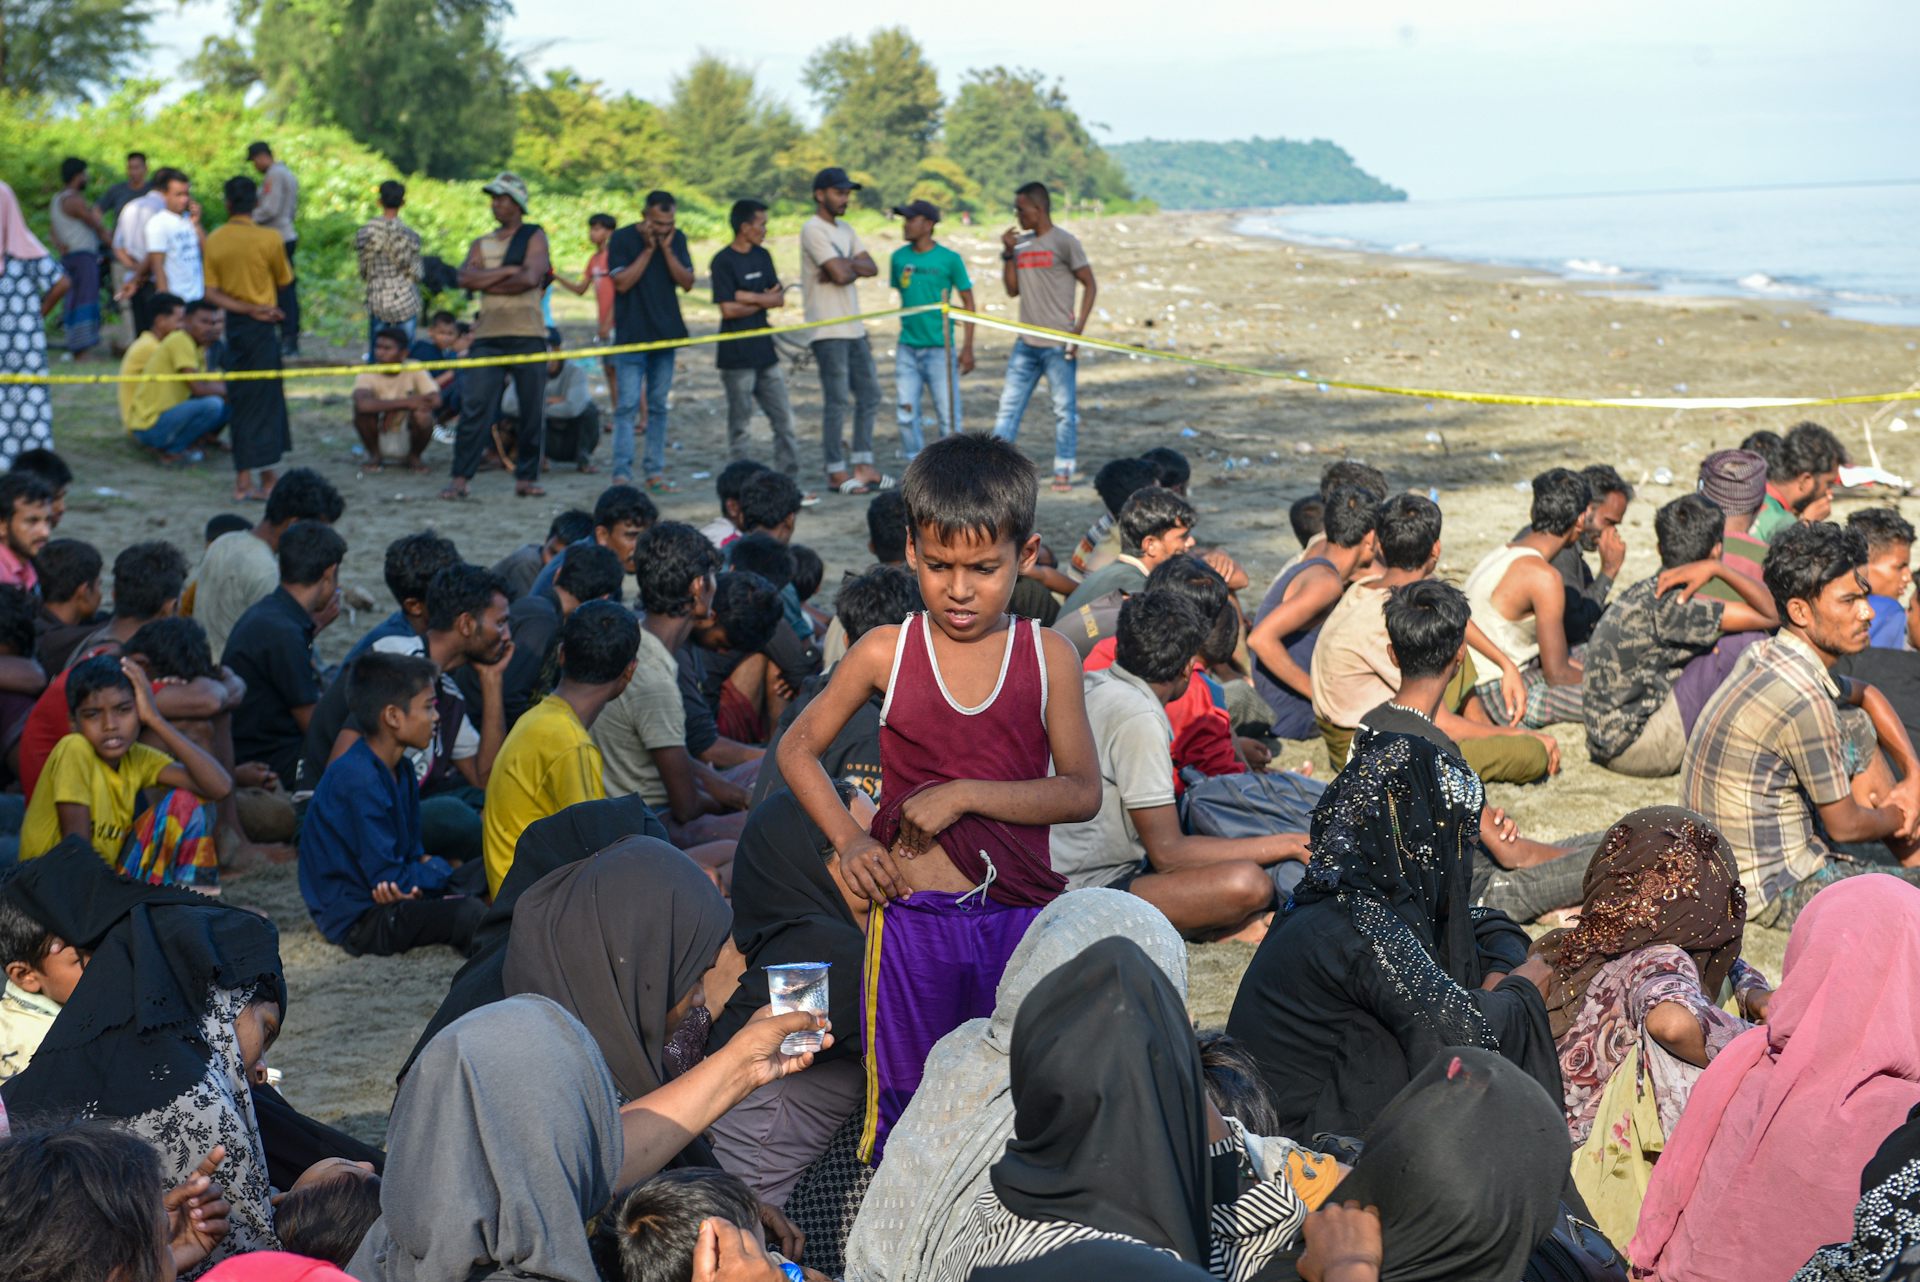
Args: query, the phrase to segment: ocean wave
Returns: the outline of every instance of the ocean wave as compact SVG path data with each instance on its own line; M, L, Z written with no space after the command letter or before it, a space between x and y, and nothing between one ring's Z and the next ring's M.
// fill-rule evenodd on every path
M1617 277L1627 274L1627 270L1621 266L1590 258L1573 258L1565 260L1562 265L1566 270L1586 275Z

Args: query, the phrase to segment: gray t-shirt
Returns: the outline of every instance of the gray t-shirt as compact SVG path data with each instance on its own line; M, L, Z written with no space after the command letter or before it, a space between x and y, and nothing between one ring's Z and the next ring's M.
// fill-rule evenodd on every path
M1112 885L1138 871L1147 852L1128 812L1173 804L1175 799L1171 753L1173 730L1164 708L1150 687L1133 674L1116 665L1083 676L1086 705L1102 779L1101 809L1092 820L1052 828L1051 853L1054 870L1067 878L1069 890Z
M667 805L666 787L651 754L656 749L686 746L685 718L678 682L678 670L673 656L653 634L642 627L634 674L624 692L601 711L590 732L602 755L605 784L609 795L637 793L656 811Z
M1019 318L1024 323L1061 331L1072 330L1076 317L1075 308L1076 271L1090 263L1078 239L1056 225L1043 234L1015 245L1015 258L1019 289ZM1065 345L1060 340L1023 333L1019 340L1030 346L1056 347Z

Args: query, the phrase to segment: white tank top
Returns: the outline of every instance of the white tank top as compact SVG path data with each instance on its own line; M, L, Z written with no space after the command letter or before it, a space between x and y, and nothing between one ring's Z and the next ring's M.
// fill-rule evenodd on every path
M1492 643L1500 647L1515 665L1523 667L1538 656L1537 623L1532 613L1519 622L1506 618L1492 601L1492 595L1512 565L1527 557L1545 558L1535 549L1525 546L1505 545L1488 554L1470 574L1464 586L1473 621Z

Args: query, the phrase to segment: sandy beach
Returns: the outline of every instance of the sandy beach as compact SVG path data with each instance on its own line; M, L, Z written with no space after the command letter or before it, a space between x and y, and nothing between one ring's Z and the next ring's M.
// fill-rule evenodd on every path
M1232 214L1129 216L1068 225L1085 242L1101 287L1091 332L1105 338L1250 365L1389 384L1567 396L1842 395L1910 389L1920 375L1919 332L1834 319L1799 305L1736 298L1682 299L1485 267L1306 248L1235 232ZM1381 466L1394 484L1435 492L1446 513L1441 572L1455 581L1526 519L1526 479L1550 465L1609 461L1642 490L1623 527L1629 550L1623 585L1654 572L1653 510L1690 487L1699 458L1764 426L1778 431L1807 416L1829 425L1864 462L1869 432L1888 471L1920 477L1920 434L1891 430L1913 403L1817 410L1691 411L1523 408L1340 393L1089 351L1080 372L1081 468L1090 477L1107 459L1168 443L1189 454L1201 541L1228 547L1261 586L1295 549L1286 506L1315 487L1324 464L1347 455ZM285 1072L285 1093L306 1111L373 1139L381 1135L397 1069L459 964L445 949L391 959L351 959L321 939L307 920L290 866L231 880L230 900L269 911L281 927L292 1003L272 1061ZM323 470L347 496L345 582L373 604L321 634L328 662L391 608L380 574L384 546L396 536L432 525L483 564L542 534L554 512L591 505L607 478L556 470L543 500L514 499L508 477L482 473L469 503L439 503L449 450L431 449L432 475L356 475L346 379L291 381L298 463ZM56 444L78 473L60 534L91 540L107 558L136 539L168 537L198 561L205 520L232 507L224 454L193 470L161 471L124 438L109 388L56 388ZM1546 785L1488 789L1531 836L1547 838L1601 828L1635 805L1674 800L1674 785L1632 782L1589 765L1579 727L1558 727L1564 771ZM709 351L682 354L674 387L670 466L683 491L659 502L666 518L704 523L716 509L708 474L725 462L724 399ZM867 563L864 500L828 496L801 516L796 537L825 558L828 585ZM1249 947L1196 946L1192 1011L1204 1025L1223 1021ZM962 401L967 426L990 426L1010 336L983 330ZM985 311L1011 314L998 280L998 226L952 227L943 238L967 257ZM1040 529L1063 557L1099 509L1090 483L1065 496L1041 492ZM819 387L811 368L790 371L805 463L817 469ZM1052 421L1042 393L1028 411L1022 442L1045 464ZM1784 936L1750 929L1748 955L1776 975ZM717 326L703 274L685 309L695 333ZM882 464L899 474L892 406L884 403L877 438ZM890 398L893 321L872 325L874 351ZM589 313L567 296L560 314L571 342L590 339ZM1291 746L1275 764L1327 766L1318 744ZM798 267L792 236L768 242L784 273ZM357 353L308 346L308 358L352 359ZM879 261L900 242L873 237L868 244ZM756 450L770 458L764 421L755 421ZM867 306L889 306L891 296L869 284ZM695 247L701 265L716 246Z

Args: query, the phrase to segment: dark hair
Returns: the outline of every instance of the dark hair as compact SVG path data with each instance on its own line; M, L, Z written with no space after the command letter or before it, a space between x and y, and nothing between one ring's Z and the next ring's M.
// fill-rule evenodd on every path
M617 680L635 660L640 642L640 629L632 613L623 607L608 601L591 601L580 606L562 624L560 636L563 676L567 680L586 685L602 685Z
M372 736L379 728L382 709L391 706L406 707L421 691L434 685L437 671L431 661L423 657L369 649L361 654L347 670L346 702L349 713L363 734Z
M784 588L794 580L795 560L789 547L762 531L742 536L728 545L728 567L757 574L774 584L776 590Z
M187 560L177 547L165 540L151 540L131 545L117 554L113 567L113 590L114 616L125 619L146 620L160 616L169 601L175 601L182 595L189 572Z
M738 499L740 526L743 531L770 530L781 524L800 510L802 497L797 483L785 473L768 469L750 476L741 486Z
M643 202L643 212L657 208L662 208L671 210L676 208L677 203L673 193L656 189L648 193Z
M1804 474L1816 474L1832 471L1847 462L1848 454L1841 442L1825 427L1810 421L1804 421L1793 426L1785 436L1782 447L1783 476L1779 480L1789 479Z
M555 516L549 527L547 540L559 539L565 547L592 537L594 527L592 514L579 509L568 509Z
M463 562L457 562L440 570L430 581L425 596L427 629L436 632L452 630L462 615L479 616L491 607L495 597L507 602L512 598L507 582L489 569Z
M1798 598L1812 604L1829 584L1843 576L1859 572L1868 560L1866 540L1861 533L1830 522L1798 522L1778 532L1770 542L1763 568L1765 585L1774 599L1781 620L1788 620L1788 601Z
M287 1192L274 1207L274 1227L284 1252L324 1261L344 1270L380 1214L381 1177L340 1172L331 1178Z
M1115 660L1118 665L1143 680L1152 683L1172 682L1187 674L1211 625L1182 593L1170 592L1134 594L1123 602L1117 622Z
M29 914L9 895L0 892L0 969L18 962L38 971L50 953L54 935L52 931Z
M311 585L319 582L329 570L343 561L347 548L344 538L329 525L316 521L298 521L289 527L280 538L277 557L281 582L301 586Z
M186 303L185 310L188 320L201 313L221 314L222 309L210 300L202 297Z
M1564 467L1554 467L1532 478L1532 495L1530 511L1530 529L1534 532L1563 536L1576 525L1592 502L1591 488L1581 474Z
M738 459L730 462L718 472L715 482L716 493L724 515L726 504L729 500L738 502L745 484L751 477L768 470L766 465L751 459Z
M1203 560L1190 554L1179 554L1160 564L1149 574L1141 591L1145 593L1168 591L1184 596L1203 619L1209 621L1208 631L1199 648L1200 654L1209 664L1231 660L1239 635L1239 615L1233 607L1226 581Z
M99 579L103 568L103 560L98 550L85 541L71 538L50 539L35 559L42 599L51 604L65 603L73 599L76 593Z
M617 555L606 547L594 543L571 548L566 554L554 579L555 586L564 589L578 602L607 599L618 601L626 573Z
M81 158L69 156L63 159L60 168L61 181L63 185L70 183L74 177L86 172L88 168L87 162Z
M793 585L800 600L804 603L818 593L824 580L825 570L824 563L818 554L808 546L799 544L790 544L789 548L795 563Z
M1751 434L1741 443L1739 448L1760 455L1767 465L1768 479L1777 483L1788 478L1784 454L1784 442L1778 434L1764 429Z
M900 566L882 565L842 584L835 600L836 614L845 629L849 646L876 627L899 624L923 606L916 577Z
M250 160L262 155L272 156L271 146L264 141L253 141L247 149L247 158Z
M1864 538L1870 554L1899 545L1912 545L1916 538L1914 526L1892 507L1871 507L1856 511L1848 516L1847 529L1858 531ZM43 595L46 590L46 555L45 550L35 563L40 567ZM48 543L48 551L53 547L53 543Z
M409 348L409 340L405 330L396 326L383 326L374 333L374 343L385 340L394 344L400 351L404 360Z
M593 1251L603 1277L621 1282L687 1282L693 1275L695 1253L703 1223L711 1218L730 1223L757 1236L761 1233L757 1197L736 1177L711 1167L688 1167L663 1172L635 1186L612 1213L601 1217Z
M1610 494L1619 494L1629 503L1635 498L1636 492L1633 486L1625 480L1613 466L1603 463L1594 463L1580 469L1580 474L1589 484L1592 502L1597 503Z
M390 179L382 182L378 189L378 201L384 209L397 210L404 205L406 194L406 186L399 181Z
M220 513L210 518L205 525L203 533L203 542L208 544L228 533L247 531L253 529L253 522L238 514L232 513Z
M719 557L711 542L692 525L664 520L642 533L634 557L640 604L648 614L669 618L687 617L693 610L699 584L718 570Z
M590 215L587 221L588 228L599 228L611 231L617 228L617 221L612 214L601 212L597 212Z
M954 433L929 444L907 467L901 487L911 533L916 538L928 527L944 540L973 535L1023 546L1034 529L1038 490L1033 467L1010 442L982 433Z
M133 689L131 682L121 667L121 658L116 655L99 655L82 661L68 671L65 693L70 714L76 714L84 701L92 695L103 690L120 690L132 695Z
M144 657L153 677L179 679L188 681L217 676L219 672L204 627L196 620L185 616L153 619L141 625L129 638L122 649L126 655Z
M280 477L269 495L264 515L267 522L275 525L296 521L323 521L330 524L338 520L344 510L344 500L331 482L311 468L302 467L292 469Z
M1141 456L1142 460L1152 465L1156 473L1158 484L1164 487L1177 489L1187 485L1191 477L1190 463L1184 454L1170 447L1160 446L1145 451Z
M1240 1122L1252 1135L1269 1135L1281 1125L1270 1091L1256 1061L1242 1044L1223 1030L1201 1030L1196 1037L1207 1094L1218 1113Z
M1324 531L1325 503L1319 494L1313 494L1294 500L1289 509L1289 521L1296 540L1304 547Z
M1665 504L1655 513L1654 526L1662 570L1706 560L1723 538L1725 515L1722 509L1704 494L1688 493Z
M0 1207L0 1277L40 1282L156 1282L161 1273L160 1252L166 1250L161 1195L166 1185L157 1151L134 1133L102 1119L67 1120L41 1129L17 1130L0 1147L0 1186L8 1191Z
M1158 485L1158 471L1152 463L1143 458L1125 458L1113 460L1102 466L1095 475L1094 488L1108 512L1116 516L1132 495L1142 489Z
M233 176L223 184L223 195L230 214L235 216L251 214L257 206L259 197L258 183L253 179L245 176Z
M1016 191L1016 197L1024 196L1044 210L1050 210L1051 196L1049 189L1044 183L1037 181L1031 181L1019 187Z
M898 490L885 490L876 494L870 502L866 514L870 546L874 556L883 564L897 565L904 562L909 531L904 499Z
M29 591L14 585L0 585L0 652L18 657L32 657L37 637L36 622L40 605Z
M1334 489L1344 486L1355 486L1373 496L1376 502L1384 502L1391 492L1385 475L1377 468L1358 460L1341 459L1327 465L1322 471L1320 481L1320 494L1323 499L1329 496Z
M190 184L190 177L179 169L171 166L162 168L150 175L148 184L149 190L163 194L172 183Z
M21 504L51 504L55 497L55 489L36 473L15 470L0 476L0 520L10 521Z
M1421 495L1399 494L1382 501L1376 512L1376 528L1382 564L1387 569L1409 570L1422 568L1441 537L1442 515L1437 503Z
M1461 590L1435 579L1424 579L1392 590L1383 608L1387 634L1397 656L1403 679L1436 676L1446 671L1464 645L1471 609Z
M441 325L459 326L461 323L456 315L450 311L444 310L436 310L427 321L429 328Z
M1367 492L1356 486L1340 486L1324 499L1323 528L1330 545L1343 549L1357 547L1374 529L1377 521L1378 505Z
M384 581L396 603L404 607L408 601L426 603L429 585L443 569L462 562L455 543L429 528L397 538L386 547L383 566Z
M147 154L143 151L134 150L126 153L125 160L129 162L137 159L145 163L148 159Z
M14 472L39 475L56 494L70 486L74 479L74 474L71 468L59 454L50 448L36 447L21 452L14 457L10 470ZM170 295L155 295L154 300L156 307L159 299Z
M1156 486L1138 492L1126 501L1117 520L1123 550L1131 552L1141 549L1148 537L1162 536L1174 528L1191 528L1196 519L1192 506L1176 492Z
M729 213L729 224L736 235L760 213L769 209L765 203L751 199L740 199L733 204Z
M623 523L634 522L644 528L651 526L659 519L657 507L639 488L626 484L610 485L596 500L592 515L595 527L610 529Z
M754 653L763 650L772 638L784 615L778 587L761 575L750 571L734 570L720 575L717 579L713 607L714 617L726 634L729 648L740 653Z

